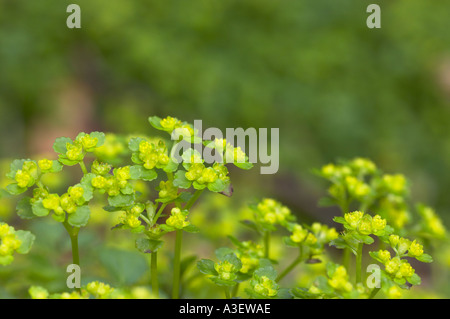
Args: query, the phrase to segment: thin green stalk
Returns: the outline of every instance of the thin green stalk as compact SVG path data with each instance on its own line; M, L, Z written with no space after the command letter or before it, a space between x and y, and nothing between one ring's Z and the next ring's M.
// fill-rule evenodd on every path
M281 280L297 266L303 259L303 250L301 246L300 249L299 256L276 278L276 282L278 282Z
M181 230L177 230L176 233L175 248L174 261L173 276L173 280L172 299L177 299L179 298L180 286L180 272L181 266L180 262L181 252L182 237L183 231Z
M350 270L350 266L351 252L350 248L344 248L342 259L342 263L345 268L346 268L349 273Z
M369 299L373 299L378 292L379 292L381 288L374 288L371 292L370 297L369 295Z
M82 161L80 162L79 163L79 164L82 170L83 174L86 174L84 175L88 174L87 168L86 167L83 161Z
M189 200L184 207L185 210L189 210L197 200L204 190L205 189L200 189L202 190L196 190L196 191L192 197Z
M270 253L270 232L268 231L267 230L264 234L264 257L268 259L269 259Z
M239 289L239 285L241 284L237 283L233 288L232 295L232 297L236 297L238 293Z
M159 286L158 282L157 263L157 252L152 252L151 255L151 282L153 295L157 298L159 298Z
M153 219L153 225L155 224L160 216L164 209L167 205L167 203L163 203L163 205L162 203L159 209L155 215Z
M230 292L228 287L224 287L224 290L226 299L231 299Z
M362 264L362 257L363 243L359 243L358 246L356 258L356 283L360 283L361 282Z
M72 263L77 265L80 266L79 250L78 243L78 238L79 228L77 227L72 227L66 222L63 223L63 224L69 235L71 241L72 255ZM79 288L75 288L79 291L81 291L81 289Z
M176 233L175 246L174 257L173 280L172 295L172 299L178 299L180 291L180 264L181 252L182 238L183 230L177 230ZM205 189L197 190L184 207L184 209L189 210L197 200Z

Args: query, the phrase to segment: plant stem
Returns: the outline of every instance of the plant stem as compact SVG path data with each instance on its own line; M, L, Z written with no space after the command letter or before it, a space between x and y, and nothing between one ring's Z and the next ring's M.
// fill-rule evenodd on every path
M196 190L196 191L192 197L189 200L186 204L183 209L188 210L190 209L197 200L204 190L205 189L200 189L202 190Z
M359 243L358 246L356 258L356 283L360 283L361 282L362 264L362 255L363 243Z
M181 230L177 230L176 233L175 249L174 258L173 279L172 299L178 299L179 297L180 285L180 263L181 251L182 237L183 231Z
M160 207L153 219L153 225L155 224L160 216L164 209L167 205L167 203L162 203Z
M350 267L351 251L349 248L344 248L342 259L342 263L343 265L347 270L348 273L350 271Z
M157 252L152 252L151 255L151 282L153 295L157 298L159 298L159 287L158 283L157 264Z
M80 266L79 256L78 237L79 229L81 228L71 226L66 222L63 223L63 224L69 235L71 241L72 255L72 263L77 265ZM80 288L76 288L80 293L81 289Z
M269 259L270 251L270 233L271 232L267 231L264 234L264 257L268 259Z
M377 293L378 293L381 288L374 288L371 292L370 297L369 295L369 299L373 299Z
M232 295L234 297L236 297L238 293L239 289L239 285L241 284L237 283L233 288Z
M303 259L303 250L301 246L300 249L299 256L276 278L276 282L278 282L281 280L298 265Z
M231 298L230 294L229 289L228 287L224 287L224 291L225 293L226 299L231 299Z
M82 170L83 174L86 174L84 175L88 174L87 168L86 167L83 161L82 161L80 162L79 163L79 164Z

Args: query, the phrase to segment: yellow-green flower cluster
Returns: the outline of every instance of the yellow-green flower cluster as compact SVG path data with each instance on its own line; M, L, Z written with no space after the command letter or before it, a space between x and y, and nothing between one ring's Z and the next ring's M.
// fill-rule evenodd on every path
M380 234L386 227L386 220L377 215L373 217L360 211L353 212L344 214L345 223L346 221L345 227L349 230L356 230L360 235Z
M98 162L100 161L96 160L92 163L91 170L91 172L97 175L102 175L102 176L106 175L111 171L112 167L110 164L106 163Z
M403 197L394 195L389 195L382 198L378 201L378 205L377 212L388 219L390 225L397 229L401 229L409 222L411 218L405 201Z
M335 290L339 292L347 293L353 290L353 286L349 281L348 274L346 268L343 266L338 266L332 274L328 280L328 284Z
M263 247L259 244L257 244L251 241L240 242L240 246L235 252L237 257L241 260L242 266L240 272L245 274L250 273L254 270L259 266L259 261L264 255Z
M345 179L345 183L347 190L350 195L351 196L359 200L363 199L366 196L370 194L371 190L370 186L364 182L353 176L346 176Z
M92 187L97 188L95 189L103 190L107 192L109 196L116 196L120 194L121 190L125 189L128 185L131 178L130 171L130 167L128 166L118 168L114 169L112 177L111 175L106 176L98 175L93 178L91 182Z
M275 225L275 224L286 225L286 223L294 218L291 213L290 209L273 199L265 198L261 202L257 204L256 211L256 221L264 224Z
M220 279L228 281L233 281L237 276L237 272L240 270L236 268L237 267L228 261L226 260L214 264L214 268L217 272Z
M127 151L127 148L123 141L118 136L114 134L109 133L105 135L105 140L103 145L96 147L94 151L94 155L98 158L109 162L116 159Z
M131 208L127 210L123 213L119 219L120 222L125 225L133 229L138 227L141 226L141 221L139 218L140 214L144 211L146 205L142 204L136 204Z
M250 283L254 291L260 295L271 298L271 297L275 297L278 293L279 285L273 280L268 277L263 275L264 276L253 276L252 281L251 279Z
M161 181L159 185L159 198L161 199L168 200L172 200L178 197L178 188L173 185L173 181L171 180L167 180L169 181Z
M18 249L19 249L22 243L16 234L14 227L10 226L5 223L0 223L0 264L6 265L13 261L13 253Z
M423 245L419 244L416 240L412 241L406 238L401 237L397 235L390 235L389 238L389 242L392 248L400 255L408 254L408 256L416 258L422 256L424 253L423 249Z
M38 161L38 165L39 167L42 172L47 172L51 170L53 166L53 161L48 159L42 159Z
M420 216L421 214L423 227L425 232L433 237L440 238L444 238L446 235L446 231L445 227L442 222L442 221L432 208L424 205L419 205L418 209Z
M187 211L183 211L176 207L171 210L171 215L167 218L166 223L167 225L179 230L184 228L190 225L189 221L185 220L187 219Z
M212 167L207 167L202 163L197 162L193 162L190 166L185 174L186 179L197 184L201 185L205 185L216 182L219 179L225 183L229 181L228 170L226 166L222 164L218 163L214 163Z
M106 284L101 282L95 281L87 284L86 289L86 290L97 299L105 299L109 298L110 295L113 291L115 289Z
M165 144L161 139L157 144L149 142L143 139L139 144L138 156L139 160L143 162L144 168L149 169L158 168L162 168L169 163L169 157L167 154L167 149Z
M408 192L407 186L407 182L405 176L401 174L389 175L391 174L386 174L382 176L382 181L383 185L387 190L390 193L397 195L404 195Z
M317 239L314 234L310 232L299 224L294 224L290 238L294 243L299 243L297 244L303 243L307 245L314 245L317 241Z
M85 201L83 197L84 193L84 189L80 186L73 186L68 189L67 193L60 196L57 194L49 194L44 198L42 200L42 204L46 209L54 211L55 215L60 217L62 222L65 218L65 212L68 214L73 214L77 209L77 207L82 205Z
M88 283L86 287L82 287L81 292L76 291L51 294L48 291L48 290L40 286L31 286L28 291L32 299L87 299L91 298L100 299L114 299L118 297L122 297L120 293L116 295L116 290L108 285L101 282L96 281Z
M14 178L17 183L18 186L22 188L26 188L30 187L34 185L37 179L37 164L33 161L25 161L23 164L22 169L17 170Z

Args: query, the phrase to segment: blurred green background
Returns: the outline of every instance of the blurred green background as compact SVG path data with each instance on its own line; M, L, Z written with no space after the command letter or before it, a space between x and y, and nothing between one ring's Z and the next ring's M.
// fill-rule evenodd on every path
M259 169L232 175L237 200L265 196L277 198L295 211L326 222L335 211L317 207L317 199L325 193L324 183L311 173L311 169L340 158L369 157L386 173L403 173L411 180L413 199L434 206L448 226L450 221L450 129L450 23L448 17L450 1L397 0L377 1L382 11L382 29L368 29L366 7L374 1L334 0L299 1L243 0L154 1L80 0L74 2L81 6L81 29L68 29L66 7L74 1L0 0L0 157L6 159L27 157L51 152L54 139L60 136L75 137L79 131L97 130L128 134L149 134L153 132L147 120L148 115L174 116L187 121L202 119L204 127L280 128L280 171L274 175L259 175Z

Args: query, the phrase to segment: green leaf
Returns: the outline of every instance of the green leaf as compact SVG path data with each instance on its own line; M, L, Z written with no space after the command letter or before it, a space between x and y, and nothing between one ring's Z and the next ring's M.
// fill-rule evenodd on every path
M264 266L266 267L261 267L255 270L254 275L260 277L265 276L272 280L275 280L277 277L277 273L275 269L271 266Z
M232 253L224 256L224 261L226 261L230 263L235 266L238 270L242 268L242 263L240 259L233 253Z
M234 165L239 168L241 169L248 170L252 168L253 168L253 164L249 162L240 163L236 163L235 161Z
M103 145L105 141L105 134L102 132L94 131L89 134L91 138L97 138L98 141L96 147L99 147Z
M129 286L135 284L147 272L148 266L146 258L140 253L136 251L121 250L114 248L106 248L101 250L100 249L99 258L101 263L108 271L110 278L114 278L120 286Z
M10 172L7 174L5 175L9 178L14 179L17 171L21 169L22 169L24 162L28 160L25 159L15 159L10 165Z
M162 119L156 116L153 116L148 118L150 124L156 129L160 130L164 130L160 123Z
M219 286L232 287L236 285L237 283L234 281L225 280L221 279L218 277L210 277L210 278L215 284Z
M118 194L120 195L113 196L109 196L108 198L108 202L110 206L117 207L127 207L132 205L135 199L135 198L134 194L130 195L122 194Z
M30 201L32 199L29 197L24 197L18 202L16 208L18 216L23 219L30 219L36 217L35 213L34 215L33 213Z
M42 199L35 202L31 205L33 214L40 217L46 216L48 215L50 211L46 208L44 207L42 203Z
M70 214L68 218L68 223L72 226L77 227L81 227L86 226L89 220L90 216L90 210L88 206L81 206L77 208L77 209L74 213Z
M25 188L19 187L17 183L14 183L7 185L6 190L9 194L14 195L18 195L23 193L28 190L27 189L25 186Z
M189 225L183 228L183 230L189 233L199 233L200 231L200 230L197 226L190 224Z
M374 241L374 239L370 236L362 236L362 238L361 238L364 243L364 244L369 245L373 243Z
M126 195L130 195L134 193L134 189L132 185L129 182L125 187L120 190L121 193Z
M143 253L152 253L158 251L159 248L161 248L164 242L160 240L151 239L145 238L140 238L136 240L135 245L138 250Z
M173 185L180 188L186 189L190 188L191 184L191 180L190 182L185 176L185 174L186 172L182 170L176 172L174 178Z
M215 253L216 257L221 261L223 261L225 260L225 256L235 253L233 252L235 251L231 248L227 247L221 247L217 249L216 248Z
M217 180L212 183L208 183L207 186L210 191L215 192L220 192L224 191L227 187L227 183L226 183L222 180L218 178Z
M142 167L141 175L140 178L145 181L151 181L157 178L158 175L157 175L156 171L152 169L153 170L144 169L146 168Z
M59 172L63 169L63 165L57 160L54 160L52 161L53 165L52 163L52 168L50 170L51 173L55 173Z
M130 173L131 179L136 180L141 179L145 181L151 181L157 178L157 174L155 170L149 170L140 165L134 165L130 167Z
M202 274L208 275L212 275L217 276L218 274L214 267L215 263L211 260L207 259L201 259L201 260L197 262L197 267Z
M293 297L301 299L314 299L318 297L318 295L316 294L310 293L308 289L304 288L297 287L290 290L290 293Z
M145 141L145 139L140 137L134 137L136 138L131 138L128 144L129 149L133 152L138 152L139 150L139 146L142 141Z
M178 169L179 163L176 162L171 159L170 158L169 162L163 169L164 172L174 172Z
M344 224L346 224L347 223L344 217L334 217L333 220L334 221L337 223Z
M407 280L410 284L415 285L419 285L421 284L421 280L420 276L416 275L418 274L413 274L411 277L407 278Z
M17 252L21 254L27 254L30 250L34 242L35 238L35 237L31 232L22 230L19 230L15 232L21 242L21 246L17 249Z
M59 157L59 161L63 164L67 166L72 166L76 165L81 161L78 161L70 160L65 157L60 155Z
M66 144L68 143L73 144L73 142L70 138L66 137L60 137L56 139L53 145L53 148L56 153L64 154L68 151L67 150Z
M427 254L423 254L420 256L415 258L418 260L422 262L429 263L433 262L433 260L432 256L431 256Z

